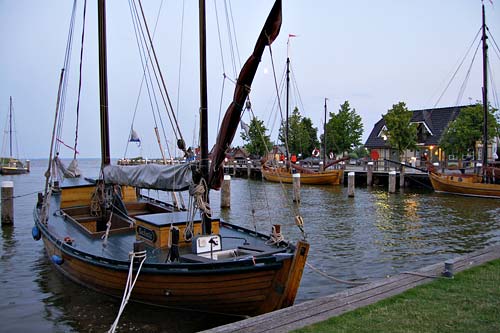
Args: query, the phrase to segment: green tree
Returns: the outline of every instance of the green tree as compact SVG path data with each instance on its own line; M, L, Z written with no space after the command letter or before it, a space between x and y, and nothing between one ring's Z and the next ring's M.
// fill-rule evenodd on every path
M351 158L360 158L367 157L369 156L369 152L368 149L366 149L364 145L359 145L353 149L350 155Z
M340 107L338 114L330 112L329 115L329 119L326 125L326 145L327 153L332 151L336 154L343 154L346 152L351 152L353 148L360 145L363 132L362 118L357 114L355 109L351 109L349 102L345 101ZM324 135L321 135L322 148L324 145Z
M463 155L466 154L469 149L474 149L476 141L482 141L483 137L483 108L482 104L478 104L462 109L456 119L450 123L442 136L440 140L440 147L444 150L446 154L457 154L460 162ZM496 136L498 132L499 125L495 116L496 109L489 108L488 121L488 138L489 140Z
M311 119L306 117L302 117L297 107L296 106L288 120L289 124L288 145L290 154L302 154L302 157L309 157L313 149L319 145L317 137L317 128L313 127ZM279 133L279 140L285 144L286 128L286 123L281 125Z
M267 131L262 121L255 117L251 121L249 126L248 131L241 131L241 138L247 143L243 146L250 154L254 154L256 155L263 156L272 149L272 143L270 139L269 135L266 135Z
M417 125L411 123L412 113L406 106L405 102L400 102L397 104L393 105L392 109L388 110L387 114L383 116L387 130L384 134L386 135L390 146L397 151L401 161L402 154L407 150L416 148L417 134Z

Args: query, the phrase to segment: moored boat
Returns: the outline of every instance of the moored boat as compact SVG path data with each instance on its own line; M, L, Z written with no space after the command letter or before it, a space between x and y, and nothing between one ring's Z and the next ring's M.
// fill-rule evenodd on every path
M500 169L488 164L488 142L489 142L487 121L489 112L488 95L487 62L487 32L484 3L482 5L482 34L483 66L483 91L482 95L483 121L482 156L481 172L472 174L450 174L437 171L435 167L431 165L428 166L429 174L432 186L436 192L442 192L460 195L494 198L500 198Z
M272 226L272 234L261 233L228 223L212 216L207 198L209 190L220 188L224 149L215 149L209 175L206 135L206 115L202 114L201 139L201 161L176 165L149 164L133 166L110 165L106 65L105 0L98 0L99 25L100 87L102 159L101 175L97 178L67 178L59 185L51 177L53 165L50 161L46 177L46 191L40 194L34 213L33 238L43 240L47 254L57 269L70 279L82 285L115 297L123 297L122 306L130 299L134 301L173 308L241 315L257 315L292 305L296 296L310 245L304 240L300 240L294 245L281 239L279 226ZM246 98L263 51L278 35L281 24L281 0L276 0L258 39L253 53L239 75L234 101L228 109L225 120L242 112L239 107ZM191 205L185 210L151 198L141 193L141 189L178 192L190 190ZM215 147L226 147L234 135L238 122L234 125L220 126L225 130ZM204 42L204 1L200 1L200 37ZM179 139L178 148L185 151L185 145ZM200 109L206 111L202 96ZM201 49L201 63L205 56Z

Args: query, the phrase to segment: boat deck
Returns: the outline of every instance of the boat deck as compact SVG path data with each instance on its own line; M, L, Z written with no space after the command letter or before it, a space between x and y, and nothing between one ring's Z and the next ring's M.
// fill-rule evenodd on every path
M288 244L272 245L267 244L269 237L226 223L217 219L212 219L212 235L201 237L201 221L199 217L194 219L194 236L200 236L197 246L206 247L202 250L194 249L193 244L184 240L183 234L189 219L189 213L185 211L173 211L168 207L146 200L130 203L125 202L129 218L114 214L111 219L111 227L106 241L106 223L98 221L96 217L91 215L89 206L79 206L59 209L61 205L61 194L52 194L50 208L51 219L47 226L50 233L58 240L67 244L71 241L71 245L75 250L105 260L129 262L129 253L134 250L134 243L141 241L144 245L147 255L146 263L157 264L166 262L170 248L170 231L172 227L177 227L181 235L178 249L181 262L196 263L203 263L221 261L232 261L245 258L263 256L284 251ZM85 181L77 180L71 186L89 186ZM213 238L216 244L207 244ZM67 184L62 190L68 188Z

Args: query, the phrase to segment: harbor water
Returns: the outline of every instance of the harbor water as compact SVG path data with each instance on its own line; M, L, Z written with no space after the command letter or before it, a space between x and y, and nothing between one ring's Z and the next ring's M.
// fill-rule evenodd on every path
M210 199L213 212L229 222L267 233L273 224L281 224L283 237L293 243L304 235L294 222L294 215L301 215L304 220L304 234L311 245L308 260L297 297L297 303L345 290L349 285L337 282L333 278L351 281L366 282L413 270L500 242L500 206L497 200L436 194L431 191L400 190L395 194L388 194L385 187L356 188L354 197L347 197L347 188L340 186L302 186L300 207L292 204L292 187L263 181L231 178L231 209L219 209L220 192L212 191ZM84 288L68 280L53 268L44 253L42 242L35 242L31 235L33 209L37 199L37 193L43 191L47 161L32 160L30 174L14 176L1 176L0 181L14 181L14 226L2 226L0 241L0 332L102 332L108 330L117 316L120 301ZM180 332L194 332L241 319L230 316L189 312L129 303L121 318L117 331ZM96 177L99 171L99 159L80 160L80 167L85 176ZM163 196L151 191L149 196Z

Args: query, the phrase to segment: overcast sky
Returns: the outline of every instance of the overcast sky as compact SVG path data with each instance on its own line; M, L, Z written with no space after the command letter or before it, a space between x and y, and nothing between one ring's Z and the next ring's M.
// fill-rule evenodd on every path
M328 111L336 112L346 99L363 119L365 141L374 125L394 104L403 101L413 110L433 107L474 39L481 25L481 0L377 0L340 1L334 0L283 0L283 22L280 35L272 46L273 61L279 79L284 69L287 53L287 39L289 34L299 35L291 40L290 53L293 71L303 105L299 105L301 114L312 119L315 127L322 128L324 99L328 97ZM0 125L4 125L9 107L9 96L13 97L19 153L24 158L48 158L60 70L63 64L72 6L71 0L1 0L0 5L0 33L2 44L0 55ZM168 89L175 109L178 103L179 124L187 144L191 146L198 130L196 115L199 107L197 12L198 0L164 0L155 39L155 45ZM134 34L128 2L114 0L107 3L109 100L112 157L123 157L132 121L142 75L142 69ZM96 1L90 0L88 4L79 136L80 157L100 157L98 114L99 105L97 80ZM238 63L243 63L249 55L272 5L272 0L235 0L230 3L234 20L239 58ZM220 105L223 74L213 0L207 0L209 89L209 147L215 142ZM276 96L270 52L266 49L251 91L254 114L271 127L272 102ZM66 112L62 140L72 146L74 139L75 92L77 84L81 31L81 6L84 1L79 1L78 19L76 24ZM141 99L134 126L142 141L142 146L129 145L127 157L137 156L158 157L159 153L154 136L151 111L144 94ZM481 99L481 66L479 53L459 105ZM469 56L455 80L439 103L441 107L457 105L457 98L471 60ZM486 0L487 23L495 41L500 45L500 2L493 0L493 5ZM151 30L160 4L161 0L143 0ZM216 0L222 37L227 36L224 1ZM492 46L490 50L491 71L500 73L499 52L495 53ZM234 79L226 42L223 46L226 75ZM227 108L234 85L227 79L222 109ZM184 17L182 61L179 61L183 3ZM69 149L61 148L62 157L72 157ZM238 130L234 144L242 145ZM273 130L271 140L277 140L277 129ZM179 62L182 76L179 82Z

